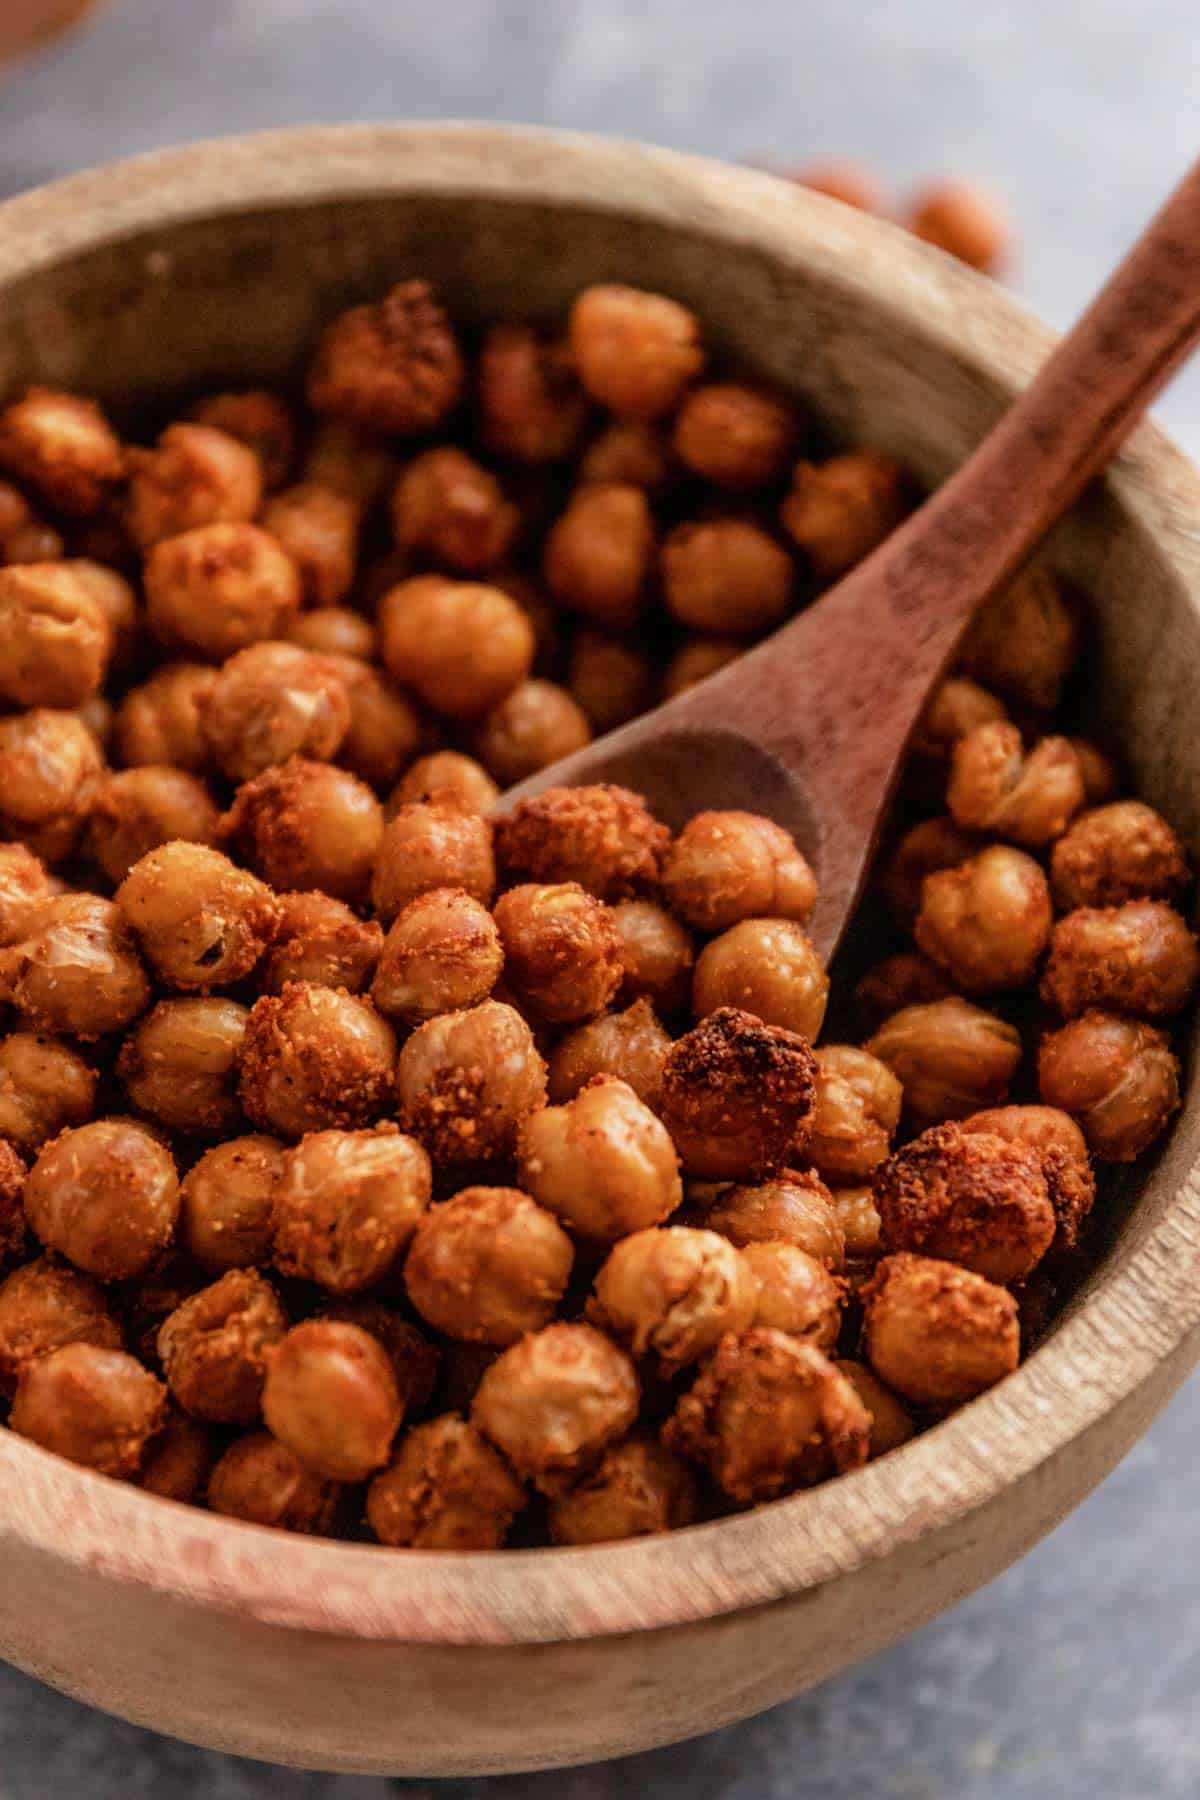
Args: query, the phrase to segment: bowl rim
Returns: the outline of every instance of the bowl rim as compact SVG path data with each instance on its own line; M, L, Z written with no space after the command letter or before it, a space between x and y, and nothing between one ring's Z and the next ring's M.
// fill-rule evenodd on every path
M601 1546L492 1553L404 1552L285 1534L198 1511L77 1468L0 1428L0 1539L110 1579L276 1626L348 1637L432 1644L542 1644L689 1625L816 1589L965 1519L1028 1479L1144 1388L1172 1357L1184 1368L1200 1341L1200 1164L1186 1175L1157 1227L1010 1378L905 1447L853 1474L757 1510L661 1537ZM545 129L452 122L306 127L211 140L106 165L12 199L0 206L0 285L120 238L221 213L417 191L592 206L753 246L775 260L807 269L893 315L1006 394L1022 386L1055 340L1011 295L891 226L756 170L622 140ZM1200 549L1184 520L1200 515L1200 476L1159 428L1140 427L1107 478L1113 495L1148 531L1200 610Z

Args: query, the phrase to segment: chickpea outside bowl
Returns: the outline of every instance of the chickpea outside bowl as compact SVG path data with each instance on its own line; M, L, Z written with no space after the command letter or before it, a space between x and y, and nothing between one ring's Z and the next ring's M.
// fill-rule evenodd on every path
M679 1224L647 1201L648 1281L661 1244L704 1250L715 1220L737 1221L762 1312L732 1294L734 1322L656 1456L628 1429L640 1384L656 1381L590 1323L540 1325L513 1346L462 1344L454 1372L463 1425L429 1431L383 1468L420 1330L384 1353L363 1310L283 1326L249 1269L272 1222L274 1164L307 1132L363 1129L329 1079L286 1090L323 985L283 958L285 910L269 888L320 889L319 842L276 840L247 802L234 817L240 871L214 846L155 864L196 883L222 959L144 879L129 889L132 937L104 901L51 915L17 871L11 945L97 933L108 960L103 992L44 993L19 956L6 977L46 1016L22 1027L66 1038L76 1104L36 1105L31 1059L17 1058L13 1101L48 1253L22 1265L16 1324L46 1354L13 1367L26 1437L0 1431L0 1650L24 1668L141 1723L246 1755L366 1774L453 1775L584 1761L679 1738L765 1707L876 1650L1005 1567L1106 1474L1192 1366L1200 1308L1196 1098L1185 1074L1181 1120L1153 1165L1138 1165L1112 1248L1033 1358L912 1442L909 1416L1013 1367L1018 1319L1008 1291L929 1255L969 1225L949 1165L920 1190L945 1213L872 1206L822 1118L799 1170L764 1165L729 1195L692 1169ZM0 221L0 396L54 382L126 421L132 401L169 426L131 466L128 528L150 565L149 621L174 663L124 690L113 727L118 766L175 766L207 782L218 663L267 638L335 658L343 687L366 640L296 633L301 602L336 607L358 512L396 484L390 449L369 435L438 427L464 396L457 349L434 333L426 383L363 386L358 355L380 327L367 302L399 283L389 330L429 331L426 281L464 324L560 321L585 288L586 386L620 416L582 455L598 490L555 541L544 575L579 628L623 644L661 579L652 514L677 455L736 496L747 470L713 459L711 385L691 323L766 395L799 401L848 455L829 467L806 441L787 492L783 531L827 575L897 515L901 466L926 484L947 474L1050 343L1005 295L889 226L749 171L571 135L436 126L298 131L168 153L9 202ZM1128 815L1057 839L1081 807L1117 800L1104 759L1019 741L1030 699L1004 643L980 630L965 673L1000 702L941 707L926 755L943 758L957 854L935 853L920 875L957 868L991 838L1014 852L934 887L915 956L870 991L951 1009L950 1050L986 1027L999 1075L985 1087L921 1056L932 1022L872 1018L871 1055L921 1059L926 1107L991 1116L961 1159L1025 1169L996 1124L1009 1079L1003 983L1024 974L1045 929L1040 866L1054 893L1102 914L1057 935L1040 1098L1074 1117L1095 1153L1129 1155L1133 1122L1107 1105L1113 1057L1174 1082L1164 1026L1122 1013L1132 991L1115 978L1099 994L1073 977L1085 934L1117 958L1147 905L1178 898L1172 846L1132 840ZM128 1029L165 976L197 1020L237 1021L237 983L259 967L246 1109L260 1160L226 1226L189 1172L180 1201L153 1129L127 1126L153 1180L127 1253L64 1281L56 1249L82 1228L57 1209L50 1174L65 1132L89 1130L90 1034ZM1095 725L1120 744L1137 795L1193 846L1200 837L1200 786L1184 722L1200 675L1200 566L1181 520L1200 507L1196 475L1149 426L1056 543L1056 568L1088 594L1101 623ZM421 639L422 589L387 616L382 661L475 755L527 756L548 714L492 719L492 684L544 680L520 587L468 567L515 529L485 481L444 461L410 479L400 512L407 557L446 544L425 519L448 485L487 512L453 540L460 609L495 620L497 667L464 672L453 637ZM105 773L97 738L58 692L0 729L2 831L57 865L76 854ZM596 965L614 1007L666 992L685 1032L693 946L655 921L640 862L613 822L617 857L533 866L521 842L500 843L505 887L577 884L614 914ZM695 578L686 537L665 564L685 667L712 667L783 603L744 533ZM496 342L486 399L489 450L537 464L580 449L581 409L553 405L570 378L539 338ZM262 1380L269 1425L220 1450L132 1354L168 1315L166 1384L186 1395L193 1370L218 1358L235 1411ZM560 1494L563 1462L493 1448L533 1375L551 1407L559 1384L586 1479ZM311 1385L370 1396L370 1429L319 1471L296 1457L298 1405ZM361 823L385 932L430 885L409 886L424 844L364 800ZM359 676L360 742L337 753L349 794L393 785L419 747L415 711L372 686L387 744L365 756ZM290 387L312 340L341 313L321 344L314 395L339 413L299 455L261 406L215 399ZM327 1023L360 1042L381 1095L392 1064L391 1028L365 999L379 945L335 940L358 972ZM938 1296L973 1306L954 1379L912 1378L908 1312L927 1320ZM1030 930L1024 959L963 962L962 920L997 882ZM692 1519L697 1463L740 1504L776 1493L796 1471L852 1469L833 1482L680 1533L595 1541ZM547 1492L556 1550L440 1550L497 1541L525 1485ZM611 296L632 280L660 298L637 316L670 352L640 387L620 339L630 313ZM83 684L119 660L119 625L68 594ZM340 1506L338 1480L371 1481L368 1509L395 1548L322 1539ZM200 1273L143 1267L180 1204L187 1233L219 1230ZM818 1344L844 1297L867 1310L866 1363L829 1364ZM702 938L744 927L685 863L673 876ZM423 1122L404 1072L440 1048L403 988L400 1107ZM504 1157L542 1151L497 1102L483 1193L511 1180ZM757 856L775 915L803 926L803 880L767 847ZM765 1254L752 1222L804 1196L805 1242ZM452 827L467 896L490 909L495 878L471 831ZM789 1443L731 1433L731 1409L781 1398ZM46 528L29 489L39 556L69 555L91 526L59 508ZM554 1287L568 1276L552 1184L531 1203ZM736 394L758 425L761 467L784 455L775 408ZM730 947L700 975L726 1009L744 1004ZM1041 582L1023 602L1052 647L1072 635ZM337 491L354 510L303 506L304 481ZM287 558L262 526L262 470L275 523L294 543ZM116 1480L160 1430L142 1487ZM301 1666L303 1705L279 1707L281 1673ZM456 790L487 794L486 773L457 763ZM302 764L287 777L289 810L316 780ZM440 1199L415 1230L425 1270ZM91 1384L108 1393L112 1415L87 1423ZM722 805L769 812L769 796L729 793ZM213 1511L170 1504L206 1481ZM505 989L465 1004L505 1018ZM358 864L340 900L353 911L365 894ZM84 1468L56 1457L65 1420ZM607 1092L555 1093L560 1113ZM707 380L675 438L679 400ZM1038 1243L1052 1227L1033 1181ZM863 1284L863 1247L884 1255ZM922 917L920 880L901 902Z

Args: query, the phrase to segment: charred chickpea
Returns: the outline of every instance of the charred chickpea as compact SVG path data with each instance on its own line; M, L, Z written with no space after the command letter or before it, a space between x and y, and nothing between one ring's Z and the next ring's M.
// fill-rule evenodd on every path
M191 408L188 417L193 422L216 429L246 445L259 458L264 489L272 493L287 481L296 453L296 425L291 408L276 394L264 388L217 393L203 398Z
M318 890L350 904L365 901L384 833L383 811L372 790L349 771L297 756L277 767L269 768L240 787L225 824L249 862L273 888L289 891Z
M1093 1154L1105 1161L1132 1162L1159 1136L1180 1105L1179 1066L1166 1033L1144 1022L1091 1010L1042 1039L1038 1057L1038 1081L1041 1100L1075 1118Z
M15 1004L28 1028L91 1041L125 1028L142 1013L150 1000L150 984L131 932L114 903L89 893L63 893L48 901L37 916L27 940L0 953L0 996Z
M294 1327L269 1350L262 1406L265 1422L275 1437L288 1446L308 1469L330 1481L362 1481L386 1463L402 1416L401 1396L391 1361L379 1341L355 1325L314 1318Z
M542 568L547 585L558 601L606 630L625 631L635 624L651 569L655 540L654 522L644 490L631 484L590 482L575 489L565 509L546 535Z
M74 1047L51 1036L16 1030L0 1040L0 1139L6 1140L25 1156L36 1152L44 1143L64 1129L86 1123L94 1114L98 1073Z
M391 1463L371 1480L366 1499L367 1523L380 1542L395 1547L440 1550L494 1550L502 1547L513 1521L525 1502L525 1491L505 1461L472 1424L452 1413L414 1427L399 1438Z
M518 1152L522 1181L528 1191L576 1234L599 1243L613 1242L631 1232L659 1223L677 1209L683 1199L677 1154L665 1127L624 1081L599 1075L565 1105L546 1107L527 1116L521 1129Z
M14 564L57 560L63 556L65 547L61 534L38 515L23 494L9 482L0 479L0 563Z
M662 698L670 699L697 685L730 664L743 654L746 648L745 642L736 638L714 636L696 636L688 639L666 665L662 681Z
M995 723L976 727L954 747L946 802L956 823L965 828L989 832L1033 848L1045 846L1061 835L1084 802L1083 782L1075 752L1064 737L1043 737L1026 754L1016 725Z
M300 482L270 497L258 518L262 529L274 537L298 570L304 605L316 608L334 608L347 596L353 584L357 565L360 508L345 495L314 482Z
M504 955L497 926L486 907L462 889L438 888L416 897L394 920L385 939L371 991L373 1002L385 1016L413 1023L484 1001L500 976Z
M419 711L396 685L371 665L353 657L338 654L325 657L347 689L350 705L350 723L336 760L368 785L380 791L390 788L422 742L425 727Z
M385 811L389 821L405 806L418 802L438 802L468 813L486 815L500 796L499 786L476 759L454 750L441 750L418 758L398 781L389 798Z
M810 1047L804 1038L731 1007L712 1013L672 1046L665 1063L659 1111L688 1173L705 1178L730 1179L770 1173L782 1167L810 1131L815 1105L815 1064Z
M76 565L70 561L14 564L0 569L0 638L6 649L0 668L0 699L18 707L78 708L97 694L105 678L114 647L114 633L104 609L76 573Z
M823 1023L829 992L829 980L815 948L803 929L791 919L744 919L711 941L697 958L693 981L693 1012L699 1019L723 1007L737 1007L770 1024L815 1040Z
M22 1370L9 1421L12 1430L60 1456L106 1475L128 1480L135 1475L149 1443L161 1427L166 1415L164 1386L132 1356L122 1351L79 1342L61 1347L26 1365Z
M1005 845L991 845L955 868L930 873L923 882L921 907L913 929L918 948L946 971L956 988L979 995L1030 983L1051 937L1052 911L1048 885L1041 867L1029 854Z
M396 1058L396 1039L390 1026L367 1001L343 991L302 982L287 982L279 996L262 995L253 1006L243 1045L239 1081L240 1098L246 1114L259 1129L295 1140L314 1130L364 1128L385 1112Z
M186 1135L215 1136L235 1132L243 1120L236 1089L238 1064L248 1018L248 1008L218 996L164 999L140 1020L123 1045L115 1069L133 1106L163 1128Z
M123 447L98 404L85 397L49 387L33 386L0 413L0 466L30 489L51 509L74 518L87 518L102 510L126 472Z
M945 181L927 189L914 200L907 224L915 235L973 268L986 273L993 273L1009 258L1012 242L1011 226L993 197L973 184L959 181Z
M208 1506L216 1513L261 1525L306 1534L325 1534L332 1528L339 1499L338 1486L310 1472L290 1449L263 1429L237 1439L224 1453L210 1474L207 1491Z
M350 607L328 604L313 607L299 615L288 631L288 641L320 655L343 656L370 664L376 653L376 635L371 621Z
M779 510L782 527L805 555L817 579L829 583L860 561L899 525L907 510L904 472L899 463L881 451L866 449L840 454L820 464L800 460L793 469L791 490Z
M66 1257L76 1268L103 1281L128 1279L146 1271L173 1236L179 1207L178 1181L173 1156L155 1133L127 1118L107 1118L65 1131L43 1147L26 1180L24 1198L28 1224L42 1243Z
M650 1436L634 1434L607 1448L598 1465L562 1495L551 1500L548 1511L549 1530L553 1543L582 1545L616 1541L678 1529L694 1522L700 1509L696 1481L687 1463Z
M116 905L159 979L170 989L205 991L228 986L249 976L273 938L278 922L278 902L267 886L214 848L175 840L147 853L133 867L116 892Z
M862 1361L837 1360L835 1365L855 1391L870 1416L869 1460L873 1460L908 1442L915 1434L917 1428L910 1414L895 1394Z
M266 640L238 652L225 661L201 707L201 723L211 758L232 782L244 782L297 754L322 762L334 758L350 726L350 698L345 684L331 660L290 643Z
M705 358L697 315L667 296L627 286L599 284L585 289L572 305L568 327L570 349L582 383L591 396L620 417L642 421L654 419L673 410L685 390L702 369Z
M419 454L403 470L391 495L391 524L398 549L427 558L436 566L460 575L480 574L500 564L512 546L519 527L519 514L495 476L467 453L452 446L444 446Z
M463 891L484 906L490 905L497 883L491 823L439 794L432 798L403 804L386 826L377 852L371 886L371 904L385 924L392 922L414 899L436 889L451 888Z
M201 709L217 678L217 672L207 664L176 662L163 665L143 684L130 690L117 707L113 730L115 760L126 765L139 766L147 764L169 766L194 773L204 769L208 755L207 740L201 724Z
M550 681L532 677L518 685L482 719L473 744L483 765L502 787L512 785L584 747L593 735L587 715L566 688Z
M588 627L581 627L573 638L566 680L567 687L595 731L601 734L617 728L645 710L650 702L652 687L651 668L645 652L631 643Z
M522 802L496 823L496 858L506 878L553 884L576 882L597 898L616 901L656 885L671 836L665 826L655 819L640 796L618 785L600 784L575 788L550 787Z
M1003 1102L1021 1061L1022 1047L1019 1032L1005 1021L955 996L944 1000L902 1008L886 1021L864 1047L888 1066L903 1086L905 1110L918 1127L961 1118L983 1107Z
M648 1000L642 997L623 1011L603 1014L566 1032L549 1057L549 1098L555 1105L570 1100L597 1075L610 1075L626 1083L653 1111L661 1090L663 1071L672 1040L658 1020Z
M545 1102L546 1069L528 1025L518 1012L502 1002L487 1000L477 1006L439 1016L418 1027L402 1048L396 1070L397 1103L402 1124L425 1144L436 1164L459 1166L501 1161L512 1156L522 1120Z
M431 1162L420 1145L390 1125L358 1131L326 1130L309 1133L285 1153L273 1205L273 1244L275 1265L285 1274L312 1281L336 1295L354 1295L376 1286L397 1268L428 1205L432 1184Z
M671 1376L710 1353L727 1332L742 1332L753 1322L758 1296L757 1283L741 1252L728 1239L706 1229L681 1226L647 1228L624 1237L615 1245L595 1278L594 1319L639 1358L654 1353L665 1375Z
M579 479L585 482L615 483L640 487L653 494L667 486L675 469L669 443L660 426L635 420L617 419L604 428L584 452L579 465Z
M791 556L762 527L743 519L718 518L679 525L665 538L659 559L664 597L671 613L683 625L694 632L739 637L756 637L779 626L793 608L794 570Z
M628 1430L636 1418L640 1396L638 1380L629 1357L601 1333L587 1324L558 1322L526 1336L502 1354L486 1371L471 1404L472 1423L504 1454L517 1473L551 1496L564 1492L600 1458L605 1448Z
M205 1426L169 1403L164 1424L149 1442L140 1463L137 1482L144 1491L179 1502L199 1504L217 1454L214 1436Z
M967 1132L959 1124L949 1123L928 1130L875 1169L873 1193L882 1221L884 1247L889 1250L917 1252L966 1267L1003 1286L1027 1278L1050 1247L1057 1223L1040 1156L1030 1148L988 1132Z
M179 1233L181 1245L204 1269L217 1274L236 1268L251 1268L269 1261L272 1245L272 1213L275 1191L283 1166L284 1145L272 1136L252 1135L233 1137L207 1151L193 1166L181 1183Z
M1096 1187L1087 1144L1079 1125L1065 1112L1053 1107L1038 1105L1016 1105L977 1112L962 1122L966 1132L986 1132L1032 1151L1039 1158L1057 1223L1053 1249L1068 1252L1076 1247L1082 1225L1094 1203Z
M1081 813L1054 846L1051 857L1051 884L1056 904L1063 911L1081 907L1116 907L1133 900L1173 900L1188 886L1191 877L1187 856L1179 837L1161 815L1139 801L1128 799Z
M360 919L344 902L322 892L293 892L280 896L278 922L273 941L259 967L256 977L261 993L278 995L289 981L301 981L361 994L370 986L383 944L383 931L377 923Z
M493 917L503 952L505 981L534 1018L549 1023L570 1023L596 1015L611 1001L622 983L624 972L620 943L607 906L576 883L527 884L511 889L496 901Z
M552 1214L517 1188L472 1186L426 1213L418 1224L404 1268L409 1299L425 1322L452 1339L505 1347L551 1323L566 1288L574 1256L570 1239Z
M1081 907L1058 921L1050 935L1050 953L1042 975L1041 992L1044 1001L1068 1018L1092 1009L1135 1014L1154 1019L1172 1016L1189 1003L1200 977L1200 947L1181 915L1164 901L1132 899L1117 907Z
M401 583L386 593L379 609L380 651L384 665L394 680L413 689L434 711L466 720L479 719L530 674L536 644L533 629L521 607L499 588L426 575Z
M965 674L1019 703L1041 711L1052 711L1058 704L1065 679L1079 657L1082 639L1080 607L1059 579L1045 567L1033 567L1000 592L980 610L960 647L957 664Z
M785 1332L829 1354L836 1344L841 1326L844 1285L820 1261L794 1243L770 1240L746 1245L739 1253L757 1287L757 1297L750 1323Z
M268 1350L283 1339L289 1327L286 1315L272 1285L253 1269L234 1268L186 1299L162 1322L157 1339L158 1354L173 1398L190 1415L215 1423L253 1423L259 1416Z
M806 923L815 902L818 888L812 870L787 831L762 815L732 810L699 813L689 820L668 851L663 868L662 885L669 907L697 929L712 933L724 931L743 920L768 918Z
M681 462L695 474L723 489L749 490L770 485L785 473L798 432L794 410L782 399L763 390L732 381L698 386L685 398L674 424L673 447Z
M864 1350L869 1367L891 1390L919 1405L956 1405L976 1396L1016 1369L1019 1357L1018 1306L1011 1293L977 1273L930 1257L901 1253L884 1258L861 1295L864 1307Z
M458 404L466 380L463 359L451 322L427 281L412 280L395 285L379 303L357 306L339 315L322 334L308 375L307 398L314 410L364 430L404 436L436 428Z
M62 862L75 851L105 766L100 746L86 723L73 713L46 709L36 709L0 719L0 836L21 840L33 853L48 863Z
M477 367L482 439L494 453L535 464L561 460L572 453L586 422L590 405L578 382L569 347L561 338L545 336L529 326L504 324L492 327L485 336Z
M297 567L271 535L254 525L246 522L205 525L161 541L151 550L144 569L149 628L166 647L217 663L258 641L285 637L300 607L301 591Z
M612 919L619 937L625 975L622 992L626 998L648 998L661 1013L674 1013L685 1007L690 999L694 953L690 932L664 908L651 901L625 900L612 906Z
M374 433L331 418L319 423L310 440L302 468L303 480L338 493L353 502L362 514L366 514L381 500L393 484L397 470L396 458L389 444Z
M23 1368L38 1358L70 1343L83 1342L107 1349L121 1349L123 1341L121 1328L102 1290L95 1282L66 1263L44 1256L18 1266L0 1284L0 1396L11 1399Z
M979 838L969 834L946 815L921 821L904 834L885 863L880 881L882 894L895 921L904 930L911 931L921 908L925 880L934 873L960 867L981 848Z
M137 545L146 553L164 541L214 526L242 525L256 516L262 497L262 468L257 455L235 437L208 425L176 423L167 427L152 450L134 449L129 452L130 476L126 524Z
M22 842L0 843L0 948L20 942L28 935L39 911L55 890L44 864Z
M702 1223L743 1249L754 1243L785 1242L805 1252L834 1273L840 1273L845 1263L846 1239L833 1194L815 1171L788 1170L774 1179L759 1184L727 1186L702 1209Z
M160 765L143 765L103 776L89 816L86 840L87 853L109 881L118 886L142 856L176 839L211 846L218 838L220 812L204 781L180 768Z
M869 1052L849 1045L833 1045L816 1050L816 1110L805 1152L826 1182L835 1185L868 1181L874 1168L886 1158L901 1117L902 1087L890 1067Z
M915 732L911 747L918 754L940 760L948 758L957 742L978 725L1006 721L1009 717L1007 709L1000 699L976 682L961 676L950 676L943 680L928 703Z

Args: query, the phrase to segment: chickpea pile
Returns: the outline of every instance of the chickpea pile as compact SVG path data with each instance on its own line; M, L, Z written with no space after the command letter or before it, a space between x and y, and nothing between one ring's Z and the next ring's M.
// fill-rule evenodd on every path
M1077 1273L1094 1231L1095 1165L1138 1158L1179 1105L1172 1028L1191 1002L1200 962L1182 911L1190 862L1168 821L1121 791L1112 759L1052 724L1082 640L1078 602L1045 570L1027 574L983 613L923 720L878 887L896 938L859 981L852 1027L806 932L817 882L790 834L751 811L704 812L674 834L629 789L553 787L505 809L500 790L726 663L870 550L911 504L905 473L879 448L827 454L795 404L714 367L696 316L669 297L611 285L581 293L562 333L498 324L468 348L428 284L414 279L330 322L310 362L305 407L265 389L203 395L148 446L127 444L92 400L37 387L0 409L0 501L19 526L0 539L0 1400L10 1429L95 1471L256 1524L433 1549L596 1542L671 1529L813 1485L885 1453L1011 1371Z

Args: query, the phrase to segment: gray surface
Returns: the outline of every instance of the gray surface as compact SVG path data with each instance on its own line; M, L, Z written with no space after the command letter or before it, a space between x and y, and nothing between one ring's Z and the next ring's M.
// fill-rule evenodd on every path
M736 157L855 153L889 168L900 191L929 171L971 171L1013 197L1024 244L1018 284L1042 313L1063 324L1195 150L1200 41L1195 0L775 0L441 0L118 0L92 28L0 84L0 192L94 161L216 131L316 119L459 115L545 122L635 135ZM631 1791L724 1800L942 1800L1185 1800L1200 1792L1200 1738L1192 1725L1200 1661L1200 1599L1192 1491L1200 1470L1200 1386L1191 1385L1109 1483L1018 1568L901 1647L810 1697L687 1747L566 1775L432 1786L296 1775L186 1749L102 1718L0 1669L0 1800L377 1800L396 1792L444 1799L607 1800ZM1163 409L1186 442L1200 450L1200 376L1193 372Z

